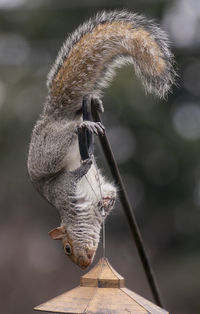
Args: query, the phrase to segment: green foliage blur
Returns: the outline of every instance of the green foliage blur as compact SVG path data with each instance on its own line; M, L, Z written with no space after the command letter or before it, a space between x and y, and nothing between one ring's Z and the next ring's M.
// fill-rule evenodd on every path
M47 74L65 38L81 23L101 9L126 9L145 14L150 19L156 19L169 34L176 60L179 77L173 91L164 102L151 95L145 95L141 82L137 79L131 66L127 66L119 70L110 87L105 90L103 99L105 112L102 117L130 199L166 305L170 313L179 314L200 314L199 292L200 288L200 116L200 36L200 2L196 0L180 0L172 1L160 0L108 1L76 0L72 1L64 0L0 0L0 178L0 243L1 251L0 266L1 272L0 279L0 312L6 314L33 313L33 307L77 285L83 272L70 262L62 251L60 243L52 241L47 232L59 224L59 218L54 209L35 191L28 178L26 167L27 152L32 128L41 111L47 92L45 82ZM106 254L114 268L126 278L126 286L152 301L152 297L137 252L119 201L106 224ZM99 164L108 177L110 174L97 140L96 153ZM102 250L100 245L95 261L101 256Z

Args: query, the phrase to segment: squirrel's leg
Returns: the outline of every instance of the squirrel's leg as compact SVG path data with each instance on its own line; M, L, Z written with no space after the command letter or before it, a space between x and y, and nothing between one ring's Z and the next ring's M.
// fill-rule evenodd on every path
M54 175L58 173L62 170L67 168L68 164L68 160L70 160L71 156L75 152L76 148L77 135L75 131L80 122L78 121L64 121L52 122L51 121L42 128L41 125L37 125L33 132L30 145L28 159L28 170L31 177L34 181L39 180L44 177ZM78 149L76 154L78 155L73 158L77 158L77 167L79 166L79 162Z
M43 194L51 204L53 204L56 208L60 209L67 210L71 208L75 205L77 201L76 197L76 193L75 193L78 181L87 173L90 168L92 163L92 159L86 159L81 165L81 166L76 169L72 171L62 170L58 175L54 176L49 180L47 180L46 184L44 180L42 187Z

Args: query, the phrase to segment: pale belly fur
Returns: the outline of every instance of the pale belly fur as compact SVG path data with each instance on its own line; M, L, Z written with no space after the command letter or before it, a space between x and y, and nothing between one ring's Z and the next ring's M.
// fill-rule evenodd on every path
M101 194L99 186L99 179L102 185L103 181L103 178L97 170L94 164L95 163L93 163L87 174L78 182L77 187L77 196L78 198L90 201L99 201L101 198ZM71 171L75 170L76 169L81 165L81 157L80 157L78 141L75 141L73 145L70 147L70 151L68 155L66 157L64 161L64 163L66 170Z

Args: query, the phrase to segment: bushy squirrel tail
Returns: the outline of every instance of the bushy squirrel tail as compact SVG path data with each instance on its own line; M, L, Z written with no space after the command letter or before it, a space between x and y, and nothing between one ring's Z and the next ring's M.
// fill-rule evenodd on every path
M116 68L127 63L133 63L136 74L140 77L146 91L154 93L160 97L164 97L168 93L176 75L173 66L173 56L169 49L167 36L156 24L151 21L146 20L143 16L124 11L120 11L104 12L97 14L95 18L91 19L78 28L66 41L61 49L55 62L48 76L47 84L51 101L51 105L57 109L65 107L70 111L74 112L80 108L82 97L86 94L99 95L103 87L107 86L112 77Z

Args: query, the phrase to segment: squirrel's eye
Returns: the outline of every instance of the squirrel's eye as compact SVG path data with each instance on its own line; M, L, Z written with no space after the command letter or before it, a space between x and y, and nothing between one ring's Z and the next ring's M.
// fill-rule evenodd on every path
M65 251L67 255L70 255L71 253L71 248L69 244L68 243L65 247Z

